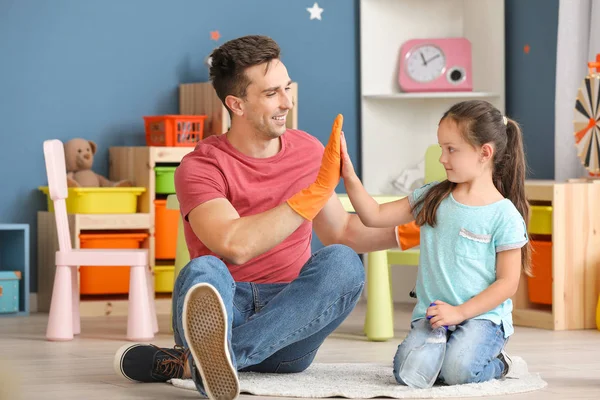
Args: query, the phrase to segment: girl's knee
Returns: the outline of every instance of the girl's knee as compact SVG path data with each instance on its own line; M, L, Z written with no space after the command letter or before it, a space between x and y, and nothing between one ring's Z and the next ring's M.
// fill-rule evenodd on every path
M440 374L443 379L444 383L451 385L457 385L471 383L476 382L476 376L470 368L466 365L451 365L445 363L442 367Z
M449 385L456 385L472 383L479 383L488 379L484 379L483 366L463 354L447 353L447 354L441 369L440 375L445 383Z
M407 345L403 346L401 343L398 347L393 360L393 374L396 382L402 385L406 385L403 381L400 376L400 370L408 352L406 350ZM405 342L402 343L405 344Z

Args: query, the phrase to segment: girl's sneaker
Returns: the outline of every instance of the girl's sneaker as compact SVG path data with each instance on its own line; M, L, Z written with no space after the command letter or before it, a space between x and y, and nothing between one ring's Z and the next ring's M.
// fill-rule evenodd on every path
M497 358L501 360L504 365L504 369L501 378L503 378L507 376L511 369L513 361L512 360L508 355L504 349L500 352L500 353Z

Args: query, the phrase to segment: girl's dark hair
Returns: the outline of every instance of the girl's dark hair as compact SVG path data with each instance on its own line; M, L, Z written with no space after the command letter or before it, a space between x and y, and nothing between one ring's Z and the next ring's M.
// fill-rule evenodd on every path
M440 123L445 119L451 119L456 123L465 141L475 147L479 147L487 143L492 143L495 150L493 158L493 181L495 186L502 195L511 200L522 216L527 226L529 221L529 205L525 193L525 184L526 166L521 129L518 123L513 120L502 115L500 111L487 101L479 100L471 100L458 103L453 106L442 116ZM427 194L413 205L413 210L420 207L415 222L420 226L426 224L436 226L436 213L440 204L452 191L457 184L444 180L430 189ZM522 248L522 270L530 275L530 242Z

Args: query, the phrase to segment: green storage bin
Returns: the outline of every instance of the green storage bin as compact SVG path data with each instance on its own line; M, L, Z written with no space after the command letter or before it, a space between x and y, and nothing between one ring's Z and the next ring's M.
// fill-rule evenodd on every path
M174 174L177 167L165 166L155 167L156 187L156 193L161 194L174 194L175 192Z

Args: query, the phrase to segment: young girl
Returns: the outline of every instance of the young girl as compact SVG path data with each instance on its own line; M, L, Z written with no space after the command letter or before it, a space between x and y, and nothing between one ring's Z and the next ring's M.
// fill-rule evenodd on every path
M504 351L506 342L513 333L511 296L516 292L522 270L529 274L529 242L527 233L528 207L524 189L526 167L520 128L516 122L508 118L487 101L474 100L459 103L450 108L440 120L437 135L442 151L440 161L446 169L447 180L425 185L399 201L378 205L365 190L355 173L346 149L346 142L342 140L342 173L349 198L364 225L374 227L386 227L406 224L414 220L420 227L420 262L416 287L417 303L412 314L410 334L398 347L394 360L394 375L399 384L403 384L398 372L404 360L413 348L421 346L431 330L443 326L450 326L445 358L437 381L452 385L479 382L502 378L509 372L511 361Z

